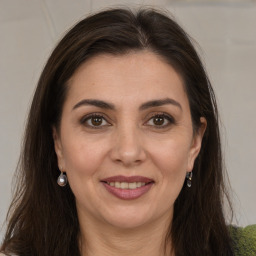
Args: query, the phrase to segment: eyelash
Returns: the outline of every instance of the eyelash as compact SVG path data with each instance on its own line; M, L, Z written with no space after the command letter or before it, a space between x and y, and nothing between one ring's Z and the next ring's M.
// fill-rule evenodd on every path
M150 125L155 127L153 128L159 129L163 129L168 127L173 124L175 124L175 121L173 117L168 114L161 112L159 113L154 113L146 123L150 122L149 121L154 119L155 118L162 118L164 119L164 123L167 119L167 124L158 126L159 125Z
M83 117L80 121L81 124L93 129L100 129L105 126L111 126L111 125L107 120L103 114L99 113L92 113L94 114L90 114ZM155 118L163 118L165 123L166 119L168 123L163 125L150 125L148 126L152 126L157 129L163 129L171 125L171 124L175 124L175 121L173 117L165 113L161 113L155 113L150 117L146 123L147 123ZM93 122L92 121L92 118L98 118L106 122L107 124L97 126L90 124L86 123L89 121Z
M90 114L83 117L80 121L81 124L93 129L101 129L102 127L103 126L109 126L111 125L101 113L92 113L94 114ZM103 125L97 126L92 125L85 123L91 120L92 122L92 118L98 118L104 120L107 124L108 125Z

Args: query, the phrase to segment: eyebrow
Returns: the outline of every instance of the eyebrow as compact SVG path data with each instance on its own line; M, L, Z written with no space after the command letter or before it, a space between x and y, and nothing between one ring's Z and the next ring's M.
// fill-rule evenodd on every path
M152 107L156 107L165 105L170 104L180 108L182 111L182 107L180 103L173 99L169 98L165 98L165 99L154 100L150 101L147 102L142 104L139 109L140 110L145 110Z
M93 99L85 99L83 100L82 100L76 104L73 108L73 110L81 106L88 105L90 105L95 106L100 108L105 109L115 110L115 106L113 104L105 102L105 101Z
M173 105L180 108L182 111L182 107L180 103L173 99L169 98L164 98L166 99L161 99L149 101L142 104L139 108L140 111L145 110L149 108L161 106L169 104ZM77 103L73 108L73 110L79 107L89 105L98 107L104 109L114 110L116 109L114 105L110 103L101 100L91 99L84 99Z

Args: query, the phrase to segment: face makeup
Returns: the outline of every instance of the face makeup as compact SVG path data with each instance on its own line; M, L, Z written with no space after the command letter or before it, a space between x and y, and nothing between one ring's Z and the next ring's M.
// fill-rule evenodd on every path
M93 223L99 229L107 223L112 227L125 228L134 228L154 222L160 218L171 219L175 202L185 181L186 172L192 170L194 161L200 148L201 138L199 133L194 135L188 99L183 84L183 80L174 68L152 52L144 51L117 56L107 55L100 55L86 61L75 73L69 81L66 100L64 103L59 133L55 135L55 148L58 159L58 163L66 173L69 185L75 197L78 216Z
M140 197L146 193L150 190L154 183L154 181L153 180L146 177L140 176L132 176L128 177L122 176L114 176L101 180L102 183L108 192L121 199L128 200L136 199Z

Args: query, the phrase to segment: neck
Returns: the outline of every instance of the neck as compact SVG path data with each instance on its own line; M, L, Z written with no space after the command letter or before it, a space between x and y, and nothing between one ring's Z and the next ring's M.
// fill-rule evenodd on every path
M123 256L133 255L140 256L171 256L171 247L170 242L165 249L165 238L169 228L170 218L162 217L164 218L148 225L145 225L131 229L127 228L118 228L106 223L102 223L95 228L92 220L86 219L80 220L80 229L81 233L80 237L81 255L84 256Z

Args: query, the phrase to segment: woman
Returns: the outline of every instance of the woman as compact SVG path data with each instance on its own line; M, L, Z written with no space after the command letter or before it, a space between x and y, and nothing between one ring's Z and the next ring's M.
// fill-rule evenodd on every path
M29 115L21 160L18 168L19 174L17 190L9 212L9 223L1 250L7 255L87 255L160 255L233 255L232 239L223 214L223 198L226 193L223 181L222 158L218 125L218 114L213 91L200 60L187 35L175 22L165 15L154 10L141 10L135 13L129 10L115 9L93 15L81 21L67 33L54 50L43 71L36 90Z

